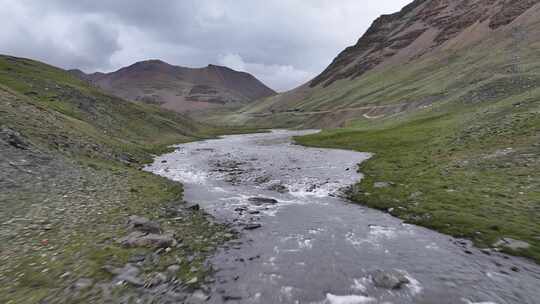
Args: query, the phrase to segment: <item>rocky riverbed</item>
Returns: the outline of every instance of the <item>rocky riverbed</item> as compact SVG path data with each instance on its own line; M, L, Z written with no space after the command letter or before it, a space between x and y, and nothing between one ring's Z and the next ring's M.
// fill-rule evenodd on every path
M230 223L240 236L219 249L210 261L215 271L214 276L202 301L212 303L483 303L536 303L540 295L540 267L526 260L505 255L494 250L474 248L468 241L457 239L405 223L384 213L350 203L342 196L345 189L363 176L357 172L357 164L368 159L370 154L338 150L306 148L291 143L291 136L305 134L313 131L274 131L270 133L227 136L220 139L179 145L175 152L158 157L146 170L184 183L186 201L197 204L220 221Z

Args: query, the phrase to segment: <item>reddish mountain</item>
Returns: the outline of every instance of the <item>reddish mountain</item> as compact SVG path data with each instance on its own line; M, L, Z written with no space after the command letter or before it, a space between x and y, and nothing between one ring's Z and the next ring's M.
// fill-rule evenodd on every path
M310 83L311 88L320 84L327 86L340 79L357 77L382 64L392 62L404 62L408 60L417 58L445 46L446 43L454 39L472 40L481 37L498 28L509 24L540 1L533 0L416 0L397 13L379 17L359 40L357 44L346 49L336 57L330 66Z
M209 109L213 108L241 106L260 98L271 96L277 93L248 73L235 71L226 67L214 65L209 65L204 68L190 68L174 66L159 60L142 61L111 73L82 74L77 70L72 70L72 74L85 79L104 90L120 97L131 100L149 103L158 104L165 108L180 112Z
M343 50L322 73L307 83L295 89L246 106L236 118L241 124L250 121L269 124L278 121L294 126L301 125L311 127L343 126L358 120L375 120L431 106L436 103L466 99L463 94L479 99L506 96L537 86L538 81L531 75L538 61L538 42L540 38L540 0L415 0L397 13L380 16L354 45Z

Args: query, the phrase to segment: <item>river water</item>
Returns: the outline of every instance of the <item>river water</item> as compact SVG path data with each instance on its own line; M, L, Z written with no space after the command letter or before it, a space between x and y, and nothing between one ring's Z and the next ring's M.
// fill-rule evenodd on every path
M226 136L220 139L178 145L175 152L158 157L147 170L183 183L185 187L185 199L200 206L219 220L232 223L235 229L241 232L239 239L223 246L211 260L216 272L209 303L315 303L342 304L373 303L431 303L435 304L476 303L515 303L526 304L540 303L540 267L525 260L496 253L486 254L463 241L403 222L387 214L352 203L340 197L341 189L363 178L357 171L357 164L368 159L370 154L342 150L309 148L293 144L290 137L315 132L276 130L270 133ZM402 284L393 289L381 284L380 273L402 280ZM275 199L258 201L254 198Z

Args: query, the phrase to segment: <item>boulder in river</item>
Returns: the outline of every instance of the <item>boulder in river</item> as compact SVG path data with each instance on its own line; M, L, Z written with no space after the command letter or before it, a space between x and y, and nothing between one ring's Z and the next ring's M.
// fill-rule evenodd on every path
M249 224L248 224L243 228L246 230L254 230L262 227L261 224L253 223Z
M286 186L280 183L276 184L274 184L269 186L267 189L271 191L275 191L281 193L287 193L289 190Z
M400 289L404 285L410 283L409 279L405 275L400 272L393 270L389 271L377 270L371 274L372 280L375 286L380 288L391 289Z
M266 205L274 205L278 203L278 201L274 199L270 198L260 197L253 197L248 199L248 201L252 204L257 206Z

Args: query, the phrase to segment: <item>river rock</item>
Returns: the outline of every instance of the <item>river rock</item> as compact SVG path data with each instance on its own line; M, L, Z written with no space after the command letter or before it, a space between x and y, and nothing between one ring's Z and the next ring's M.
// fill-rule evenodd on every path
M261 224L253 223L249 224L248 224L243 228L246 230L254 230L262 227Z
M148 234L138 231L134 231L125 237L120 239L119 241L123 246L128 247L140 247L161 248L165 248L169 247L174 246L176 242L172 234L156 234L152 233Z
M188 209L195 211L199 211L200 209L200 205L198 204L193 204L187 207L190 208Z
M258 197L253 197L248 199L248 201L252 204L257 206L266 205L273 205L278 203L278 201L274 199L270 198Z
M494 243L493 246L496 247L505 247L514 250L528 249L530 246L530 244L526 242L509 238L501 238L501 239Z
M375 286L382 288L389 289L400 289L404 285L410 283L409 279L403 274L395 270L389 271L377 270L371 274L372 280Z
M137 230L142 232L151 233L155 233L159 234L161 231L159 224L144 217L139 216L135 215L133 215L128 218L128 224L131 229Z
M273 184L267 188L267 190L274 191L281 193L287 193L289 191L287 187L282 184Z

